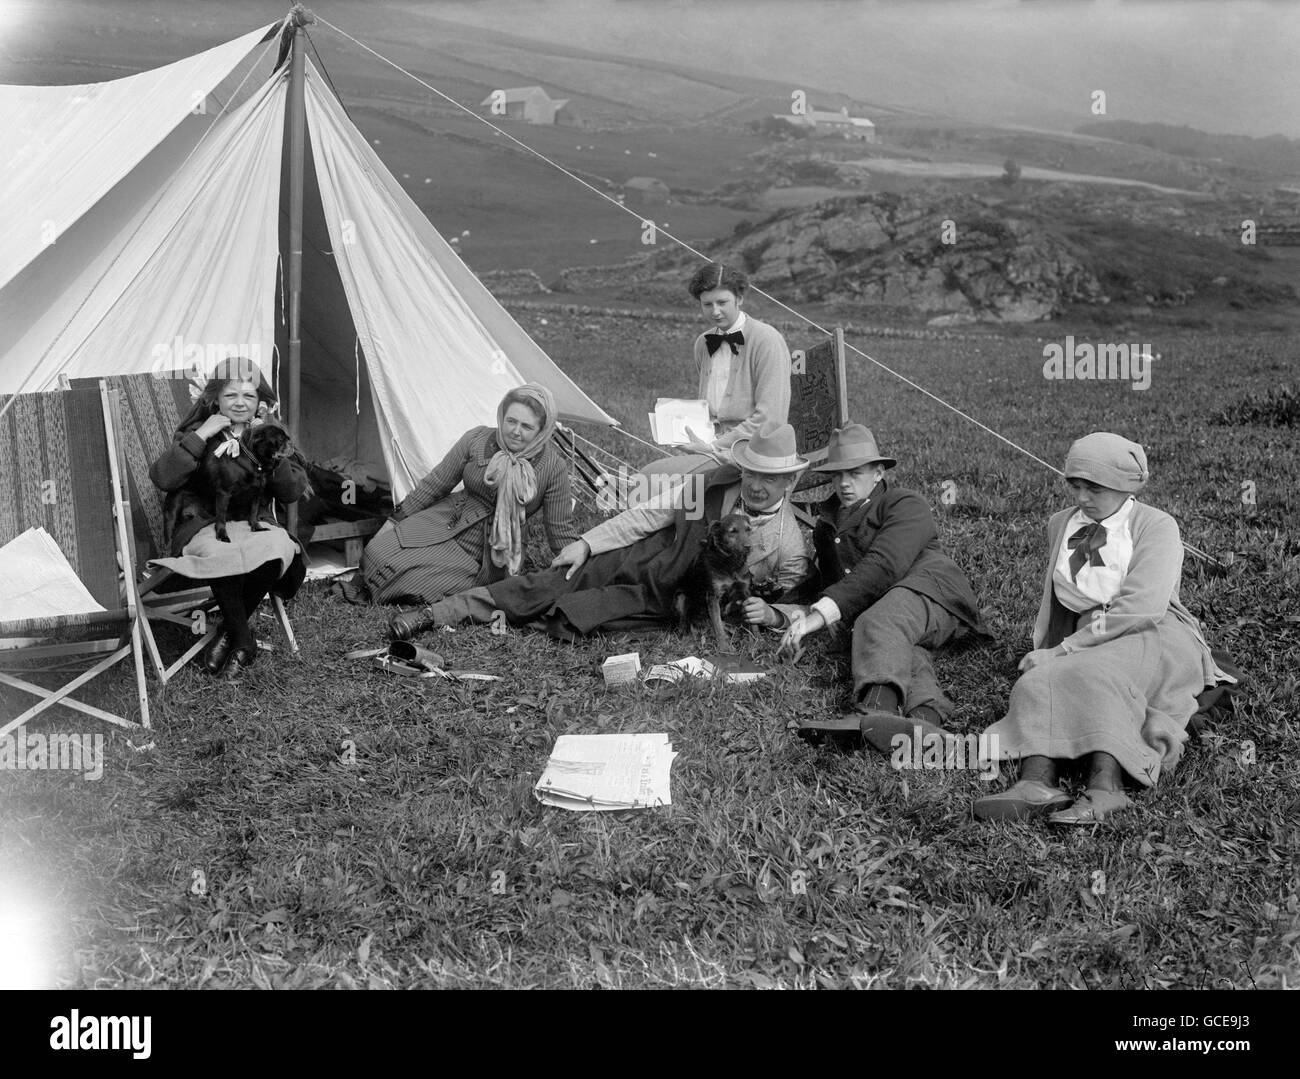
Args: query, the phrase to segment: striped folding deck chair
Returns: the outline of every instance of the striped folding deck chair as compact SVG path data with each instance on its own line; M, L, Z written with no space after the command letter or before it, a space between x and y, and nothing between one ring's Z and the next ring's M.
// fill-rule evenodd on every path
M165 555L163 496L149 478L149 464L171 445L172 436L190 405L189 382L182 378L158 378L148 374L111 376L103 380L73 379L72 387L91 382L105 384L117 394L120 404L113 420L122 459L122 467L134 531L136 555L135 565L143 618L142 627L147 654L160 680L166 683L220 631L221 624L210 589L204 586L168 591L178 580L171 570L148 565L150 559ZM153 630L153 623L170 622L189 628L194 634L192 645L170 664L163 662ZM272 594L274 610L292 652L300 651L282 599Z
M40 698L36 704L12 718L0 714L0 737L56 704L122 727L149 726L149 706L144 667L139 603L133 572L133 541L111 416L116 405L106 388L85 387L74 390L19 395L0 419L0 546L31 528L45 528L102 611L15 618L0 610L0 684ZM139 710L139 721L114 714L72 696L91 681L129 657L134 663ZM33 665L65 667L89 657L92 665L55 690L19 678Z

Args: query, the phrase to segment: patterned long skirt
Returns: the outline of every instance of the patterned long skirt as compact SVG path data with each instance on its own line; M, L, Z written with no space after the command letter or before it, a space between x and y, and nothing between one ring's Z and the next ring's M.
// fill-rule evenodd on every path
M380 529L366 546L361 562L361 571L374 600L381 603L411 603L428 604L473 586L479 578L486 522L467 528L438 544L403 547L391 520ZM437 511L436 506L425 512Z

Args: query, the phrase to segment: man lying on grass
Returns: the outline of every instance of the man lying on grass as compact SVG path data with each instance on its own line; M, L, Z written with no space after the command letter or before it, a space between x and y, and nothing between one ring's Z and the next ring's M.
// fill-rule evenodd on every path
M814 533L818 570L800 593L814 601L806 608L749 600L751 620L774 627L788 621L785 642L796 648L805 635L840 624L852 625L853 712L801 724L799 734L814 742L830 733L860 737L878 751L889 753L895 734L911 735L919 726L923 737L943 734L941 725L954 708L938 686L927 648L935 648L968 631L984 632L974 593L964 573L939 547L937 527L927 502L919 493L891 485L883 476L897 461L880 453L870 429L853 423L832 435L826 462L813 470L833 474L836 492L822 505Z
M592 529L558 553L550 568L463 591L415 612L396 615L389 624L395 639L405 639L436 625L491 621L500 610L512 625L536 624L564 640L596 631L660 628L674 618L674 596L695 562L709 524L735 512L745 513L751 525L751 548L745 564L753 583L771 582L784 593L806 577L809 566L802 536L787 496L808 462L797 455L795 431L788 423L733 444L734 465L724 465L707 474L691 476L660 497L630 508ZM748 622L764 621L770 608L750 603L745 610Z

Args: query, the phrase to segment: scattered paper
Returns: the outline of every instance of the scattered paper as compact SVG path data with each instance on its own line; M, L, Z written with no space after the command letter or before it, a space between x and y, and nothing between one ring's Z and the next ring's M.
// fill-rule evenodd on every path
M640 653L634 652L609 657L602 663L602 672L606 686L612 686L631 683L635 682L637 677L641 670Z
M446 670L436 667L421 674L420 677L449 679L455 681L470 681L493 682L502 680L501 676L480 672L461 670Z
M702 399L681 399L659 398L656 403L655 411L649 415L652 437L657 444L668 446L681 445L694 440L687 428L706 438L711 437L714 429L707 402Z
M106 610L92 596L73 570L61 549L44 528L30 528L0 548L0 608L6 621L96 612Z
M749 682L767 677L766 670L738 657L716 656L705 658L690 656L673 662L650 667L643 679L646 684L657 683L675 684L692 677L709 679L720 677L730 684Z
M542 804L578 811L611 811L671 804L670 769L676 756L666 734L565 735L558 737L549 761L533 791Z

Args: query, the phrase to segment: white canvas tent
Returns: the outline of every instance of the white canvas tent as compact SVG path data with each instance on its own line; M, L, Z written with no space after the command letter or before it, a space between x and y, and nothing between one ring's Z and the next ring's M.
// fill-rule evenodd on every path
M191 58L128 78L83 86L0 86L0 143L12 149L0 171L0 358L0 394L54 389L61 378L183 369L239 350L279 374L286 351L284 280L288 245L285 118L290 64L271 73L275 27L268 27ZM495 422L495 406L508 388L532 380L552 388L564 419L607 424L614 422L568 378L489 293L403 191L308 62L304 87L307 138L303 222L301 447L314 460L343 456L384 463L399 499L471 424Z

